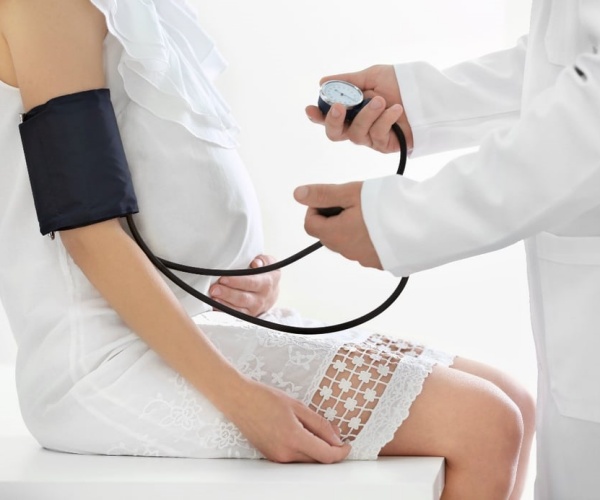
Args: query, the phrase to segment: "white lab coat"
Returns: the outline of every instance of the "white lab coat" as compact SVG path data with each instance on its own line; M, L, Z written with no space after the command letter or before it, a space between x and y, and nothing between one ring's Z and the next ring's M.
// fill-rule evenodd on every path
M398 275L406 275L456 260L498 249L524 239L526 243L533 326L539 367L536 498L540 500L600 500L600 54L600 0L534 0L530 33L513 49L500 52L440 72L426 63L398 64L396 73L414 137L414 156L479 144L479 150L450 162L435 176L420 183L396 176L368 180L363 184L362 199L365 222L384 268Z

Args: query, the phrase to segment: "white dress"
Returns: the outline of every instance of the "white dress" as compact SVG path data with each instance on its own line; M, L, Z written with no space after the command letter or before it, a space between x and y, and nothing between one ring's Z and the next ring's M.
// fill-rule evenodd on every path
M191 457L261 457L237 429L193 387L171 368L123 323L68 255L58 236L55 240L40 236L18 130L19 116L23 111L19 90L0 82L0 172L0 296L18 345L17 385L23 417L33 436L46 448L78 453ZM224 65L210 38L201 30L191 9L182 2L138 0L92 0L98 9L105 14L109 31L104 44L105 72L139 202L138 226L151 247L163 258L205 267L244 267L263 250L258 205L251 182L236 150L237 126L211 81ZM351 459L374 459L405 419L434 364L451 365L453 356L365 331L353 331L310 337L280 333L257 327L219 313L170 285L198 326L233 365L252 378L285 391L340 425L344 439L353 443ZM302 318L290 310L274 309L264 316L271 320L305 326L322 324ZM206 293L211 282L209 278L184 276L197 289Z

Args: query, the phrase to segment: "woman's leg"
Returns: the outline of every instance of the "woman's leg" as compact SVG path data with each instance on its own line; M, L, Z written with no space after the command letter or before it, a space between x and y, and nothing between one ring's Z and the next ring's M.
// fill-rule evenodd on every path
M509 500L517 500L521 497L526 481L532 443L535 430L535 400L529 392L509 376L497 369L479 362L463 358L456 358L452 368L480 377L491 382L501 389L516 404L520 411L523 421L524 435L520 453L515 485Z
M494 384L477 376L450 368L436 366L424 383L422 392L412 405L409 416L397 431L392 441L382 449L381 455L442 456L446 458L446 485L442 496L443 500L492 500L509 498L514 486L523 433L523 423L519 409L513 401Z

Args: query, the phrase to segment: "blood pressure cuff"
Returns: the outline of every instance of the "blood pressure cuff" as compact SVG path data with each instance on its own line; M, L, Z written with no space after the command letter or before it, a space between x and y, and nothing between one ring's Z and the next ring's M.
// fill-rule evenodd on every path
M54 98L22 115L22 121L19 128L40 229L43 235L56 231L75 228L138 212L137 200L110 96L110 89L102 88L65 95Z

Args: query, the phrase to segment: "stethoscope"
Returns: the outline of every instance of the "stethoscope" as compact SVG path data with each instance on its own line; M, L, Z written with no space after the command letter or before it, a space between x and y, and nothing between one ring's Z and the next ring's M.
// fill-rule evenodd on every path
M246 314L224 305L195 289L175 274L171 270L206 276L245 276L271 272L287 266L312 253L323 246L322 242L317 242L289 257L273 264L258 268L240 269L208 269L179 264L156 256L142 238L131 215L127 215L127 221L133 238L154 266L167 278L183 290L199 300L227 314L255 325L287 333L311 335L332 333L356 327L374 318L390 307L403 291L408 281L408 277L403 277L391 295L381 304L371 311L357 318L341 323L318 327L300 327L272 322ZM331 80L322 85L319 92L318 107L325 116L333 104L342 104L346 109L346 121L351 122L358 113L371 99L365 99L361 90L351 83L339 80ZM406 164L407 152L406 139L399 125L395 123L392 128L400 143L400 159L397 175L403 175ZM319 213L328 217L337 215L344 209L340 207L318 208Z

